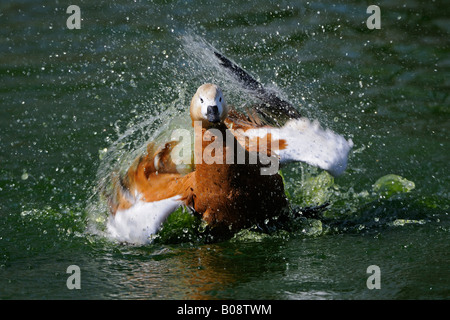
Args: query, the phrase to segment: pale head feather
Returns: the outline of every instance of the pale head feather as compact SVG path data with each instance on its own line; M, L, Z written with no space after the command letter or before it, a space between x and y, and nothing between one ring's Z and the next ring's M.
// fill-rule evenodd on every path
M228 114L228 108L224 98L221 90L216 84L207 83L200 86L197 90L191 101L190 109L190 113L192 121L202 121L202 125L207 128L213 124L207 120L207 110L208 106L217 106L218 111L220 116L220 121L223 122L226 118Z

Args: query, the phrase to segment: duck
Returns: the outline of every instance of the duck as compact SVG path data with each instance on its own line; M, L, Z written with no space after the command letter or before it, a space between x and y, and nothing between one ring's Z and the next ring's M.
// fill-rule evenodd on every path
M286 196L283 179L279 172L280 166L293 162L302 162L324 169L334 176L342 174L346 170L348 154L354 143L331 130L323 130L318 123L303 117L288 103L269 92L245 71L222 55L215 53L223 66L237 76L244 85L260 97L263 103L244 112L229 106L220 87L213 83L202 83L191 98L189 113L194 131L194 144L184 144L183 153L185 162L180 161L180 138L159 144L150 142L145 153L134 160L125 173L115 175L107 199L109 214L107 229L111 237L122 242L143 244L151 242L169 215L182 206L187 208L204 222L212 234L222 237L255 225L262 225L270 219L276 219L289 210L289 202ZM287 120L281 125L276 122L284 116ZM190 140L184 136L182 140Z

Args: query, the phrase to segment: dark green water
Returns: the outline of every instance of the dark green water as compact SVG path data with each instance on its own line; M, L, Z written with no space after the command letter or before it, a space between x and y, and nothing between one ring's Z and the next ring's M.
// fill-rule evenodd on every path
M291 1L226 2L198 1L78 1L82 19L80 31L66 28L68 1L25 1L0 3L0 299L113 299L450 299L449 137L450 21L447 2L385 1L377 3L381 9L381 30L369 30L366 25L368 3L332 1L313 2ZM303 115L319 120L324 126L353 139L355 145L346 174L334 180L304 165L291 165L283 171L294 204L332 203L323 220L304 220L295 231L266 235L241 233L231 240L209 245L180 233L179 243L161 243L139 247L115 243L91 230L104 222L104 209L94 189L112 166L134 156L171 116L184 116L193 91L204 81L218 82L231 103L241 107L248 99L202 55L199 44L204 39L297 106ZM81 290L69 290L66 285L68 265L79 265L81 272ZM370 264L380 267L381 289L368 290L366 283ZM397 184L383 183L380 188L372 187L378 179L389 174L397 174Z

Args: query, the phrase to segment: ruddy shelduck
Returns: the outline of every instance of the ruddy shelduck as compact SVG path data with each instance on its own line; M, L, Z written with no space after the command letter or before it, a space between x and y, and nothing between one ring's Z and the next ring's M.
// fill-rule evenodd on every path
M144 156L138 157L125 174L115 177L112 190L107 197L111 214L108 223L108 230L113 237L121 241L136 243L145 243L151 241L151 236L156 234L167 217L180 206L185 206L205 221L212 232L218 235L232 233L240 229L260 224L281 214L289 206L282 178L278 173L278 166L288 162L299 161L324 169L336 176L341 174L346 168L348 154L352 146L352 142L329 130L324 130L315 122L299 117L289 120L282 126L270 125L250 111L246 114L229 107L221 90L216 84L207 83L200 86L193 96L190 106L190 115L194 129L194 150L192 150L194 161L187 173L184 166L182 171L176 160L177 155L175 149L180 141L169 141L161 146L150 143Z

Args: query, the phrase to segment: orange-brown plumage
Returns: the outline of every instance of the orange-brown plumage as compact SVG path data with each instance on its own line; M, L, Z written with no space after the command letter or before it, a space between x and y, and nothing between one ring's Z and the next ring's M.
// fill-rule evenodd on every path
M247 163L239 165L237 157L238 148L243 148L233 136L234 142L232 146L226 144L226 139L223 140L222 164L209 164L203 163L197 164L193 176L192 206L210 226L233 230L251 226L253 224L262 222L269 217L277 215L287 204L282 179L278 174L272 175L261 175L260 171L263 166L258 159L256 164L248 164L249 154L248 150L243 150ZM215 127L224 136L231 134L225 125L222 123ZM202 141L202 151L215 140ZM226 164L227 156L230 151L233 156L232 164ZM202 128L202 135L209 134L207 128Z

